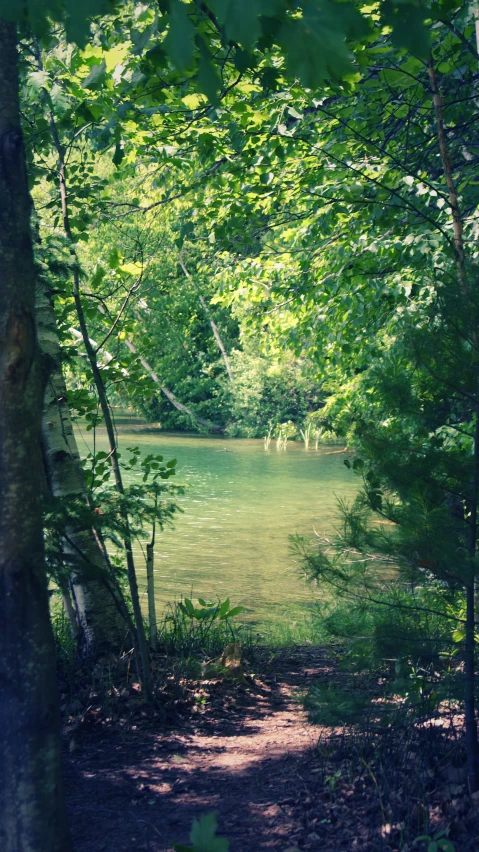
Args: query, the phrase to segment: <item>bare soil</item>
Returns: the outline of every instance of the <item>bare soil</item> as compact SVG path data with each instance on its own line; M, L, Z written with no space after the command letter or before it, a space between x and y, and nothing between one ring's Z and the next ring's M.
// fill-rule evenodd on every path
M394 784L375 774L374 752L368 760L336 732L310 725L298 700L313 678L335 678L335 668L322 649L294 648L263 659L260 673L248 686L212 681L201 684L169 727L163 713L147 713L132 689L125 711L111 721L99 707L82 714L81 721L65 727L65 779L76 852L167 852L176 843L188 843L192 820L207 812L216 811L220 835L230 840L230 852L321 850L325 852L369 852L428 848L426 843L413 844L411 837L445 828L454 841L456 852L479 849L478 802L468 798L462 765L433 770L421 762L421 797L414 779L417 773L408 753L397 767ZM438 747L430 739L431 759L437 761Z

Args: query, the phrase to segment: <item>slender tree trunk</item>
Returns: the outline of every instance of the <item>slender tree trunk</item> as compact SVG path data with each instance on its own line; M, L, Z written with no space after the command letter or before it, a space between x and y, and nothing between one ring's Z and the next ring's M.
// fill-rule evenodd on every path
M213 432L222 432L225 430L218 424L204 419L196 415L186 406L178 400L175 396L168 388L161 384L160 380L156 373L147 361L139 353L135 345L127 338L124 342L128 349L139 358L140 362L146 371L175 408L181 412L187 415L195 422L199 425Z
M442 108L442 98L438 87L433 64L431 58L428 62L428 72L430 80L436 121L436 129L441 158L452 214L454 242L456 257L456 267L463 297L468 297L468 282L467 284L465 249L463 235L463 223L454 180L451 161L445 132Z
M71 591L69 582L62 578L59 581L59 586L61 593L64 612L67 620L70 626L72 636L76 643L77 647L82 645L83 636L76 610L73 604Z
M68 852L71 847L61 782L59 718L55 679L55 652L49 617L40 502L42 468L41 445L42 382L35 335L34 303L35 281L30 224L30 204L20 121L18 95L19 87L15 25L0 20L0 466L0 847L3 852Z
M118 458L116 441L112 417L104 383L98 363L97 356L90 340L81 298L78 259L75 251L73 236L70 225L64 151L58 133L53 113L50 112L50 125L53 141L58 157L58 174L62 221L65 234L70 243L71 252L74 260L73 277L73 295L83 341L92 372L106 428L110 449L109 460L113 473L117 492L123 496L124 490ZM136 647L140 657L142 674L142 683L146 699L150 702L153 697L152 692L150 663L139 597L128 514L123 508L122 517L124 528L124 541L128 578L135 623ZM41 56L38 63L41 65Z
M479 374L476 389L476 398L473 469L469 523L468 551L470 560L468 583L466 589L466 629L465 652L465 705L466 743L468 776L470 791L475 793L479 788L479 749L475 708L475 612L476 608L475 593L476 552L477 544L477 529L479 505Z
M157 629L154 580L154 534L151 542L146 545L147 561L146 559L147 579L148 605L149 619L149 636L150 646L156 650L157 638Z
M106 391L98 364L95 352L90 342L81 300L78 271L74 269L74 298L84 343L92 372L107 433L110 448L109 459L113 473L117 492L123 496L125 493L119 464L114 426ZM151 672L148 651L139 596L136 572L134 562L128 515L123 509L122 518L124 529L124 544L127 566L128 579L136 627L137 645L141 662L143 687L148 701L152 700Z
M37 286L36 313L39 347L44 359L48 359L50 370L44 396L42 431L45 463L50 492L57 498L76 499L88 503L88 496L67 400L66 386L62 371L61 351L52 299L46 283L40 281ZM71 573L70 578L81 636L82 652L89 656L94 656L110 649L118 650L124 641L128 628L124 617L120 616L120 610L124 613L127 609L120 590L112 587L109 567L92 528L69 525L66 529L61 544L63 555Z
M220 333L209 308L204 298L194 280L185 265L180 253L179 260L181 268L187 280L191 283L198 294L198 298L210 324L214 337L221 354L230 383L233 382L233 376L230 363L227 352L222 339Z
M149 634L150 646L155 650L157 643L157 631L156 610L155 599L154 576L154 552L156 532L156 521L153 520L152 534L151 541L147 544L146 549L147 588L149 620ZM158 502L158 491L155 494L155 511L157 510Z

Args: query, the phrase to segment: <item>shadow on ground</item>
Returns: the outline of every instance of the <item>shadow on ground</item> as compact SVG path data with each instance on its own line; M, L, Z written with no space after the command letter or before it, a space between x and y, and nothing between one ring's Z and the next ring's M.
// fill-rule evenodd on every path
M428 814L441 828L444 818L463 839L456 842L456 852L474 850L475 816L469 826L466 808L462 814L458 779L440 782L457 790L449 798L442 793L435 801L439 778L428 776L427 754L437 759L441 747L439 730L411 731L411 739L403 743L404 766L394 765L397 755L384 739L348 743L335 732L309 726L295 694L306 690L311 679L335 677L334 668L320 649L295 648L262 661L262 677L251 690L209 683L210 697L206 712L191 712L175 729L165 730L163 721L139 713L132 719L95 727L83 735L74 754L66 753L65 777L76 852L166 852L175 843L188 843L191 821L206 812L217 811L219 834L230 840L230 852L296 852L300 850L331 852L394 852L405 849L404 820L408 821L410 838L424 833L424 814ZM383 751L379 762L393 761L386 794L380 792L375 773L378 748ZM429 799L421 799L421 789ZM444 805L453 810L445 814Z

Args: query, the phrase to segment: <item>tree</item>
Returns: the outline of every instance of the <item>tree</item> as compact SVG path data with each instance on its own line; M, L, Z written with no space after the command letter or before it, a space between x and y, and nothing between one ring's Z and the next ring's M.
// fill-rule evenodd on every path
M42 447L50 495L60 502L69 519L60 533L63 568L56 577L65 596L73 596L72 627L81 654L94 657L108 650L119 650L124 642L129 626L129 615L123 596L111 567L100 532L92 526L92 513L87 511L89 502L85 480L71 419L62 367L62 357L51 292L45 276L37 275L36 322L39 347L47 375L43 404L42 433ZM78 500L84 508L83 518L75 505ZM75 523L75 507L78 512ZM67 603L67 615L71 612Z
M472 791L478 784L477 732L474 704L474 596L477 567L478 429L477 263L474 245L477 226L475 179L476 152L473 135L477 51L473 43L474 25L465 17L435 27L429 63L396 53L394 46L382 38L370 50L381 58L375 69L348 92L331 91L328 98L295 101L293 121L280 129L298 158L278 159L274 135L265 138L269 186L278 185L255 222L264 250L244 262L243 297L251 305L250 320L255 329L270 315L284 315L268 323L272 334L287 337L298 351L310 344L326 377L325 389L331 396L322 416L361 453L356 466L364 472L367 506L394 527L387 552L396 552L402 579L464 592L456 614L455 635L462 641L469 783ZM269 255L283 254L281 272L258 298L258 279L274 266ZM319 555L311 573L324 577L331 566ZM343 567L334 576L340 584L347 580ZM371 549L372 534L358 550ZM236 203L230 196L222 205Z
M0 136L1 158L0 181L0 249L2 273L0 292L0 355L2 398L0 409L0 472L1 490L0 533L0 679L2 683L1 720L1 753L2 793L0 809L0 841L4 850L32 850L67 852L70 844L60 771L59 713L56 694L53 638L49 621L47 590L42 537L40 440L43 384L36 340L34 311L35 275L30 227L31 204L28 189L19 113L16 26L0 19L0 78L2 82L2 101L0 107Z
M0 418L1 459L0 554L1 633L0 664L7 693L2 705L2 770L3 774L1 836L6 852L68 850L70 845L61 790L59 763L58 711L55 698L53 642L48 617L48 602L42 540L40 498L42 381L34 328L34 291L35 279L30 228L30 206L19 113L16 22L30 23L37 32L45 34L51 20L66 22L68 40L86 43L89 16L105 15L111 7L107 0L82 3L41 2L13 3L3 0L0 4L0 77L2 84L2 102L0 106L0 256L3 280L0 301L0 365L3 397ZM154 35L148 61L155 68L167 65L170 76L190 67L189 80L197 75L198 87L214 102L218 102L223 85L212 60L219 46L223 71L234 66L238 74L276 44L285 52L290 73L299 73L305 84L315 86L329 74L338 78L351 70L352 56L346 45L346 38L369 31L364 19L350 4L306 2L299 8L283 0L276 3L227 3L187 4L171 0L165 13L160 6L161 35L157 23L149 33L133 29L132 37L139 54ZM398 38L408 41L407 14L414 13L414 39L423 32L423 15L415 3L384 4L384 23L391 23ZM103 396L101 377L89 348L88 328L82 318L80 284L77 267L73 287L85 344L97 382L98 393ZM83 88L95 87L103 78L106 65L93 63ZM116 162L122 159L121 135L113 128ZM131 7L121 3L119 14L131 15ZM106 18L106 28L117 25L118 18ZM132 549L127 534L125 541L127 553ZM107 399L101 399L106 413ZM120 478L117 487L123 497ZM258 54L250 60L254 47Z

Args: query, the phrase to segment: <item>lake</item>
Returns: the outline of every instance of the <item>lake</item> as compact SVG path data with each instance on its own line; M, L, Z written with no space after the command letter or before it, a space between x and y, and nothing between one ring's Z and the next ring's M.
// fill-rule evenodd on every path
M289 442L286 450L277 451L274 442L266 452L263 440L226 438L166 433L142 426L138 420L120 418L117 422L120 448L137 445L144 454L163 454L165 461L177 458L177 475L173 480L186 486L185 494L177 499L185 513L176 515L174 528L158 533L155 548L155 586L159 614L168 602L186 597L213 599L230 597L232 605L244 604L253 619L263 623L278 620L287 609L289 615L312 605L315 593L305 582L291 552L289 535L333 534L338 517L337 498L353 497L358 487L358 479L346 467L338 446L324 446L306 451L302 443ZM135 553L143 605L146 611L146 577L144 556L140 545L135 545ZM79 441L80 451L84 452L91 441L91 434L80 430ZM106 439L101 429L97 431L97 449L106 448Z

